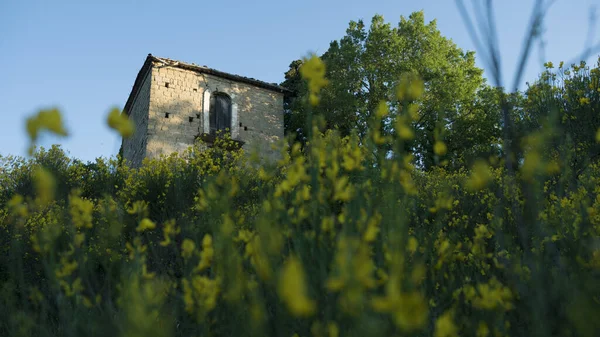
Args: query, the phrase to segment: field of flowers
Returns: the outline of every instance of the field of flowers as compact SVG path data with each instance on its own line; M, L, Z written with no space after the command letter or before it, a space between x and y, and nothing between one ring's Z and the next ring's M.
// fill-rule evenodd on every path
M576 175L562 164L563 155L549 150L550 129L529 136L523 163L516 172L508 172L501 157L482 158L470 168L451 170L444 168L445 143L439 139L434 148L440 164L427 172L420 169L405 145L414 137L410 112L394 120L394 137L382 136L377 127L388 112L385 104L380 105L367 137L341 137L334 131L323 132L316 117L309 142L283 148L279 163L259 162L256 156L222 150L218 145L202 152L196 149L157 160L146 160L141 169L131 169L117 159L100 159L88 164L68 158L60 148L32 149L30 158L4 157L0 169L0 336L274 336L291 337L394 336L597 336L600 326L600 166L594 164ZM32 141L44 130L66 135L58 111L43 111L26 124ZM309 81L309 103L318 105L320 88L328 82L317 58L308 61L302 75ZM408 77L397 90L397 100L412 101L424 93L421 81ZM116 111L110 114L108 124L127 137L132 132L128 121ZM373 156L376 149L385 143L394 155Z

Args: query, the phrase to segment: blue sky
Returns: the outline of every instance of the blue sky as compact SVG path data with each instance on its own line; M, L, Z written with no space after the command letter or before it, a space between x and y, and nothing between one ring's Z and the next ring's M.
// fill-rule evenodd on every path
M368 23L374 14L380 14L395 26L401 15L407 16L413 11L424 10L427 21L437 19L440 32L465 50L475 50L453 0L424 0L420 1L384 0L360 1L356 0L260 1L126 1L60 1L0 0L0 131L0 155L24 155L28 144L24 127L26 118L41 108L60 107L71 136L65 139L43 137L41 145L60 143L71 156L87 161L100 156L111 156L117 154L121 139L105 125L105 118L111 106L123 107L139 70L147 54L199 64L269 82L281 82L290 62L312 52L323 53L331 42L343 36L350 20L364 19ZM545 59L556 62L573 60L582 50L585 43L591 7L600 5L600 0L557 0L548 14L545 29ZM504 79L511 82L533 0L504 0L495 2ZM541 68L541 58L536 48L527 68L523 81L534 81Z

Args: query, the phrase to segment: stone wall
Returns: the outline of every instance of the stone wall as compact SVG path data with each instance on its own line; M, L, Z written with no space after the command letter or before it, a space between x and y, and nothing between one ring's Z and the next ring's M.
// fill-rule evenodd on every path
M133 120L135 125L135 132L132 137L124 139L122 145L123 157L131 167L139 167L143 159L146 155L147 129L148 127L148 115L151 93L151 72L148 71L134 99L129 112L129 118Z
M271 145L282 140L284 135L283 124L283 94L248 84L234 81L171 66L166 66L157 61L151 69L151 77L149 115L148 119L146 156L151 158L183 151L194 143L194 137L202 132L208 132L209 105L211 93L220 92L230 95L232 102L232 138L245 142L244 149L248 152L257 149L262 157L276 159L280 154L272 149Z

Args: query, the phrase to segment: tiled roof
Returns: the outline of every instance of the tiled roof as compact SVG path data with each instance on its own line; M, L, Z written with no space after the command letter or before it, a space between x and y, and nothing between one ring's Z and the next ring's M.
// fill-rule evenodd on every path
M246 83L269 90L285 94L290 94L291 91L274 83L270 83L251 78L224 72L204 66L200 66L192 63L187 63L166 58L161 58L148 54L146 59L136 78L134 85L126 103L124 109L127 113L144 79L147 71L151 68L153 62L160 62L170 66L215 76L238 82Z

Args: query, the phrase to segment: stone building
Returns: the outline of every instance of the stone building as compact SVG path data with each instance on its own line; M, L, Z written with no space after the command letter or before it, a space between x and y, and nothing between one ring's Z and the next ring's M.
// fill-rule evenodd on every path
M133 136L123 140L121 149L123 157L133 167L139 167L144 157L155 158L163 154L167 155L173 152L182 152L194 143L198 137L210 145L217 133L228 132L238 145L249 151L258 150L263 158L276 158L278 154L271 145L283 139L283 97L290 92L278 85L227 73L206 67L157 57L149 54L138 74L124 109L128 115L134 122L136 130Z

